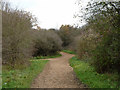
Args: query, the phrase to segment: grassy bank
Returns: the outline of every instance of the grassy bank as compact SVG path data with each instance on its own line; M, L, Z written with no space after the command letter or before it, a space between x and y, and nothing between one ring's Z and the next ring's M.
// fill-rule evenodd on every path
M30 67L24 68L26 69L18 70L8 70L3 67L2 78L3 81L2 86L4 88L30 88L30 86L34 78L41 72L42 72L43 69L45 65L48 61L49 60L42 60L38 61L31 61L31 63Z
M54 55L49 56L51 55L47 56L41 56L33 57L33 59L45 59L52 58L56 58L62 56L60 53L58 53Z
M77 54L75 52L68 50L62 50L63 52L71 54Z
M70 64L73 68L75 73L76 73L76 75L80 81L87 85L89 86L87 87L94 88L116 88L117 84L118 76L117 74L98 74L93 67L88 64L90 63L87 63L78 59L75 57L74 57L70 59Z

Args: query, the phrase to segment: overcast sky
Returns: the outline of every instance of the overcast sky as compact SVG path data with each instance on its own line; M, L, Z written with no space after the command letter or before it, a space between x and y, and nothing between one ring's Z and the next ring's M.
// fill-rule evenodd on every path
M78 4L74 4L78 1L76 0L9 0L10 3L11 1L12 6L17 7L19 9L23 9L23 10L31 12L31 13L37 17L38 23L41 28L45 28L47 29L52 28L56 28L58 29L63 23L63 25L68 24L73 25L77 23L78 21L77 19L73 18L75 14L76 13L80 10L79 9L77 5ZM89 0L82 0L83 6L87 4L85 3ZM84 23L79 24L82 25L86 23Z

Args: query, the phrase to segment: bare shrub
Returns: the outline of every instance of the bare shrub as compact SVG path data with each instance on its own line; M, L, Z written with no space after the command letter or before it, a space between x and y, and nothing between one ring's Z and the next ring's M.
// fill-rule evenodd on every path
M2 20L3 18L2 22L3 32L2 36L3 42L2 41L3 47L2 46L3 52L2 51L3 56L3 64L7 64L13 67L17 64L26 64L28 60L28 59L31 55L32 49L31 39L30 35L30 31L32 27L33 21L32 22L33 18L32 15L28 12L22 11L22 10L20 11L16 9L15 10L10 8L10 7L9 3L2 3Z
M62 46L61 48L62 42L60 38L55 32L50 30L50 31L41 30L37 31L38 30L34 31L34 35L35 39L34 41L35 45L34 55L32 56L41 56L41 55L45 56L54 54L58 51L61 50Z

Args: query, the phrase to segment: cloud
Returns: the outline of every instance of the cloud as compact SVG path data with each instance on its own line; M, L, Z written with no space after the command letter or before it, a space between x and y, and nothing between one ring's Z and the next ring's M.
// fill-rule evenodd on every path
M23 9L27 11L29 11L35 15L37 17L39 24L40 27L43 28L48 28L46 29L53 28L58 28L63 24L68 24L73 25L75 23L75 19L73 17L75 13L78 9L78 8L75 4L76 0L10 0L10 2L11 2L13 6L18 6L18 8Z

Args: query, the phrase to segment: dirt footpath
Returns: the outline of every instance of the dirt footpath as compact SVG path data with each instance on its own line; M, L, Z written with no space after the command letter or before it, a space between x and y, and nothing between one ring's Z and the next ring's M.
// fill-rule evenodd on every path
M69 59L73 57L74 55L69 54L62 52L61 51L62 56L58 58L46 59L49 60L50 60L46 65L42 73L39 74L37 78L33 81L31 88L84 88L84 85L79 83L76 78L74 73L72 67L69 66Z

